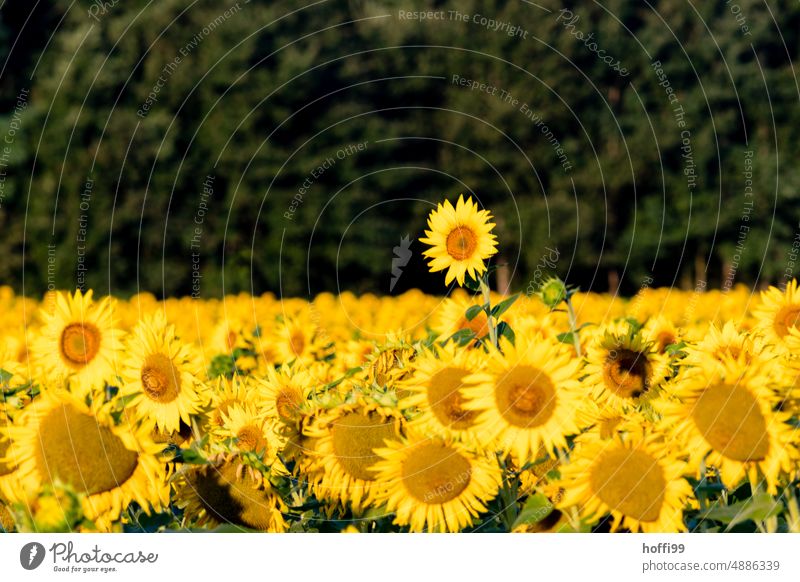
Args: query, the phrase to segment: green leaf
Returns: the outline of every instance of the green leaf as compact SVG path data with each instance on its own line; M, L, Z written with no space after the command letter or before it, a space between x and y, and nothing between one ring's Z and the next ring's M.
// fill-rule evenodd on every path
M515 346L515 333L511 327L505 322L500 322L497 327L498 337L502 336L509 340Z
M520 294L518 293L504 300L495 306L492 310L492 315L498 318L509 309L520 296Z
M570 344L574 343L573 340L573 333L571 332L565 332L561 333L556 336L558 340L562 343Z
M461 346L465 345L474 339L475 335L473 331L469 329L461 329L450 336L447 341L451 340L455 342Z
M208 460L200 453L193 449L183 449L180 454L180 458L184 463L189 464L207 464Z
M465 316L468 321L472 321L479 313L485 310L485 305L474 305L470 307L465 311Z
M769 495L762 493L740 502L725 506L713 506L705 512L700 515L700 519L707 519L727 524L729 529L738 524L748 520L761 521L779 515L782 511L782 505Z
M553 511L554 507L551 501L544 495L540 493L529 496L523 508L520 512L511 529L513 529L521 525L529 525L537 523L545 519Z
M463 287L471 291L476 292L480 291L480 283L476 280L469 276L466 276Z

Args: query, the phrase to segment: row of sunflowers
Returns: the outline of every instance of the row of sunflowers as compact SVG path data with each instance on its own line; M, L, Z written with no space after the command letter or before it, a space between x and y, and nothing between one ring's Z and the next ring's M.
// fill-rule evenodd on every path
M532 295L501 296L488 290L488 264L496 245L488 212L461 198L455 206L447 202L432 213L426 240L431 267L462 286L443 299L413 291L394 297L319 294L311 301L239 294L219 300L94 297L91 292L50 292L40 302L0 288L0 387L0 525L7 531L115 531L220 530L366 532L800 531L798 417L800 362L800 295L795 282L754 295L746 287L698 292L644 288L632 299L580 292L553 278Z

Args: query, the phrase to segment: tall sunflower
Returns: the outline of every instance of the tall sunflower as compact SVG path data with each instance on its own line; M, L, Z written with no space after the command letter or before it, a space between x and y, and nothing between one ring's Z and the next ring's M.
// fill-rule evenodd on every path
M40 365L50 379L57 382L68 380L70 388L78 395L85 395L95 388L102 387L103 383L113 376L122 345L121 338L123 332L116 328L112 300L107 297L98 302L93 302L91 290L84 294L78 290L72 295L57 292L52 313L44 309L40 312L43 322L39 337L34 342L32 357L36 366Z
M466 377L480 369L481 365L481 354L475 351L459 349L450 341L446 346L419 353L411 365L412 374L400 385L408 396L399 403L402 409L416 408L417 415L411 423L425 434L447 436L458 438L470 436L478 415L477 411L464 409L465 400L464 390L468 385L465 381Z
M513 452L521 463L525 462L543 446L549 451L567 447L566 436L580 431L576 421L576 414L580 401L578 378L580 362L572 357L568 347L556 340L538 336L531 338L518 337L515 346L503 339L501 346L502 352L495 350L490 353L485 371L468 376L465 380L471 384L462 391L467 400L463 408L477 412L476 429L486 442L494 442L503 452Z
M431 212L428 219L429 230L425 230L426 237L419 241L430 246L423 254L430 259L429 268L433 273L447 269L445 284L449 285L454 279L463 286L466 274L475 279L484 273L486 269L485 260L497 253L496 235L491 234L495 224L489 221L493 218L488 210L480 210L471 197L465 200L461 194L455 207L448 201L438 205L437 209Z
M612 331L598 332L598 336L591 342L587 350L584 385L592 389L595 398L617 409L633 406L654 396L669 373L669 360L662 354L658 353L654 344L645 340L642 334L629 328L623 333L618 326Z
M378 493L376 503L384 503L388 511L395 513L394 524L407 525L412 532L457 532L469 526L479 515L487 510L487 503L496 496L502 479L502 473L495 458L472 452L463 445L440 438L388 441L385 447L375 450L380 459L371 469L376 475Z
M201 380L202 363L193 348L177 339L173 325L168 324L162 311L157 311L151 316L145 318L134 328L127 345L127 356L120 374L123 382L119 395L133 397L129 404L134 409L136 417L153 419L160 432L172 433L179 430L181 421L187 425L191 425L191 416L198 413L207 399L206 392Z
M558 505L558 509L576 507L580 516L587 522L593 523L609 513L612 517L611 531L615 531L621 527L634 532L657 533L672 533L686 530L681 513L692 492L688 483L683 477L687 467L663 444L663 437L656 432L648 433L639 429L627 431L621 429L611 439L602 439L594 430L579 437L568 464L560 466L560 485L565 493Z
M397 440L401 435L403 417L398 411L361 400L351 404L343 404L320 414L306 430L304 434L312 440L314 449L311 454L314 460L310 477L312 488L318 498L335 502L350 503L354 511L358 512L373 499L376 475L371 470L379 458L375 450L385 447L387 442Z
M780 398L771 388L770 370L762 366L747 366L728 357L721 366L715 362L687 371L680 381L675 383L673 394L677 399L664 402L659 408L667 425L673 427L673 434L690 454L692 466L698 471L702 460L719 470L722 481L729 488L735 487L747 476L754 484L764 478L769 492L775 493L781 471L790 471L797 456L797 449L794 443L794 431L787 423L790 413L772 410Z
M23 486L13 492L12 501L28 504L42 488L60 481L81 494L84 514L101 528L108 528L133 501L137 502L145 512L165 506L168 502L169 491L166 484L163 463L158 459L162 448L151 440L149 427L135 427L127 424L115 425L112 418L97 407L89 408L81 400L62 390L44 390L15 426L6 429L12 441L18 465L17 476Z

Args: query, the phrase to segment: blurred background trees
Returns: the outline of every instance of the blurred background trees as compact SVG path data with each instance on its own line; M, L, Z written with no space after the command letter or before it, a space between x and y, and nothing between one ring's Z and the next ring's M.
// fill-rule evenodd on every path
M0 10L0 132L14 129L0 206L0 280L32 294L85 282L87 288L124 295L147 289L159 295L191 294L193 268L199 261L203 296L241 291L310 296L324 290L389 293L393 252L403 236L421 237L431 204L471 192L497 217L502 262L509 264L512 290L524 290L547 249L558 249L557 273L585 289L634 293L649 276L655 285L678 285L780 282L798 227L798 82L793 67L800 45L800 7L796 2L737 0L738 22L731 4L662 0L649 3L609 2L375 0L327 1L305 8L295 2L179 0L105 2L55 0L34 7L8 3ZM393 293L414 287L441 293L441 278L426 275L419 242L412 242L413 255ZM451 9L520 27L516 35L450 17ZM444 10L445 20L419 21L399 18L399 11ZM494 95L453 83L454 75L498 88ZM619 60L628 73L625 77L599 58L599 49ZM746 164L752 166L752 196L745 196ZM213 183L213 196L203 201L204 182ZM594 49L575 35L593 34ZM23 89L31 91L21 110L18 97ZM683 107L682 127L674 111ZM667 81L656 74L658 61Z

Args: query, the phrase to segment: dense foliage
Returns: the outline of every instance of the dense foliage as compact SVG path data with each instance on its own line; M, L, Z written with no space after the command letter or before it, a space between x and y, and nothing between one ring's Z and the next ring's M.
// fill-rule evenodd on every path
M432 202L469 191L494 210L502 243L496 263L510 263L512 288L523 291L544 257L570 282L603 292L620 277L623 292L632 293L652 277L654 285L780 282L793 271L798 179L790 162L798 156L798 83L792 63L798 59L800 6L793 2L692 3L664 0L650 3L610 2L386 0L312 3L199 0L188 6L179 0L104 2L55 0L35 6L5 4L0 12L0 100L5 151L0 206L0 278L29 293L79 286L122 295L144 288L160 295L270 290L292 295L342 290L389 292L395 249L408 234L411 254L392 292L427 286L418 240ZM439 11L443 19L417 20L406 15L417 10Z

